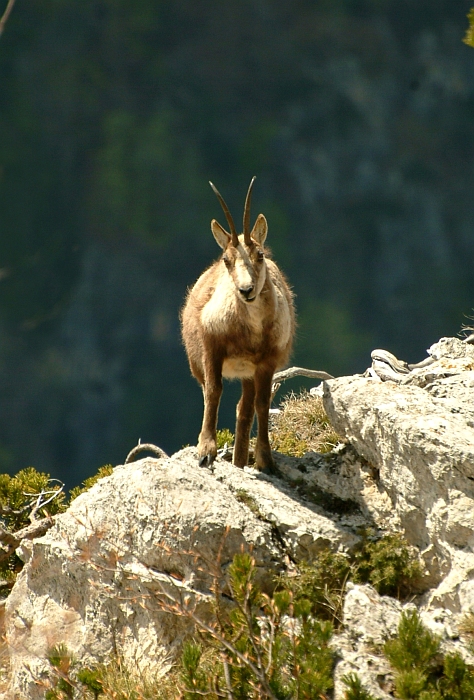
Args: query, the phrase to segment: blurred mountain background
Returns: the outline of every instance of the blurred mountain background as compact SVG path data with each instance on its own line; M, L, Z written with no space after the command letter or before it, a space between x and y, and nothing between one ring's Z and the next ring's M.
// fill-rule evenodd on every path
M0 471L12 473L30 464L74 486L104 463L120 464L139 438L172 451L197 440L202 414L201 389L191 377L180 340L178 315L186 290L219 253L209 227L211 217L226 222L207 180L215 182L239 221L250 177L257 174L252 217L263 211L269 222L269 245L296 292L299 328L293 363L339 375L366 370L372 349L380 346L413 363L426 357L426 348L441 336L457 334L474 304L474 52L462 43L472 0L188 0L18 0L0 42ZM225 389L219 426L233 429L237 385Z

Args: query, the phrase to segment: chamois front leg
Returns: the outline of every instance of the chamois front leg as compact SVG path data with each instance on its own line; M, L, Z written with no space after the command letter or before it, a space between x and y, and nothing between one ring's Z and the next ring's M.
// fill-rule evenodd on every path
M274 469L274 463L271 452L268 431L272 381L274 371L274 367L263 366L265 367L258 367L255 374L255 383L256 397L255 404L258 424L258 428L255 458L255 464L256 468L267 473L271 473Z
M254 417L255 409L255 384L253 378L242 379L242 395L237 407L237 418L235 440L233 455L233 464L241 468L248 465L249 442L250 432Z
M212 359L205 368L205 374L203 386L204 406L204 411L202 427L199 437L198 446L199 466L211 466L217 454L216 433L218 410L223 387L222 380L222 361L217 359Z

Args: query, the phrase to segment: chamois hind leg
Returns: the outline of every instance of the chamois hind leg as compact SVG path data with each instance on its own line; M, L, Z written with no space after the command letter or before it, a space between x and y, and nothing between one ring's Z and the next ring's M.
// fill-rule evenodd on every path
M213 357L205 367L204 376L204 382L202 386L204 398L204 413L201 431L199 437L198 446L199 466L210 466L213 462L217 454L216 433L218 410L223 387L222 378L222 361Z
M255 467L261 471L270 472L274 471L274 463L271 452L268 432L271 391L274 368L265 366L263 367L258 367L255 374L255 382L256 398L255 402L258 424L258 428L255 458Z
M250 434L255 412L255 386L253 378L242 379L242 393L241 398L237 406L237 416L235 440L233 455L233 465L241 467L248 465L249 442Z

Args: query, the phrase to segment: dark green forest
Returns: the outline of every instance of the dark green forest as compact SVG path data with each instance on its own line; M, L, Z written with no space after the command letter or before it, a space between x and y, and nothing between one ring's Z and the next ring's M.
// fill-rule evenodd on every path
M191 377L180 341L178 313L187 288L219 253L209 227L210 219L224 217L207 181L214 181L239 219L250 177L257 175L252 214L265 213L269 223L269 245L296 292L299 326L293 363L338 374L365 371L373 348L382 347L411 362L420 361L439 336L457 334L474 304L474 51L463 43L471 0L198 0L18 0L0 39L0 471L12 473L30 464L75 485L105 462L120 463L139 438L172 451L197 440L202 410L201 390ZM226 387L219 423L232 429L237 386Z

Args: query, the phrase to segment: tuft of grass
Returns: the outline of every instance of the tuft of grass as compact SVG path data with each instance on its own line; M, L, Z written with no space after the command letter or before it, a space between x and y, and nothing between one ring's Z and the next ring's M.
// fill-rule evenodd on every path
M146 672L140 671L137 667L125 663L118 657L114 657L106 664L101 664L92 668L83 665L72 655L64 644L60 644L50 650L48 656L50 671L47 677L41 681L45 691L45 700L96 700L100 698L106 700L176 700L181 697L177 691L178 674L175 669L170 667L169 660L162 659L155 664L153 669Z
M342 441L341 437L334 431L324 410L322 399L307 392L303 392L298 395L293 393L286 396L280 407L281 412L272 416L270 435L270 442L273 450L292 456L299 457L310 451L325 453L330 452L336 445Z
M121 659L115 658L109 663L95 669L95 680L101 684L102 693L99 697L105 700L173 700L181 697L177 689L179 678L175 668L170 669L169 662L160 661L149 671L140 671L137 667L126 664ZM89 688L89 694L85 697L92 698Z
M474 643L474 612L469 612L471 613L466 614L462 620L459 624L459 631L463 634L472 639Z

